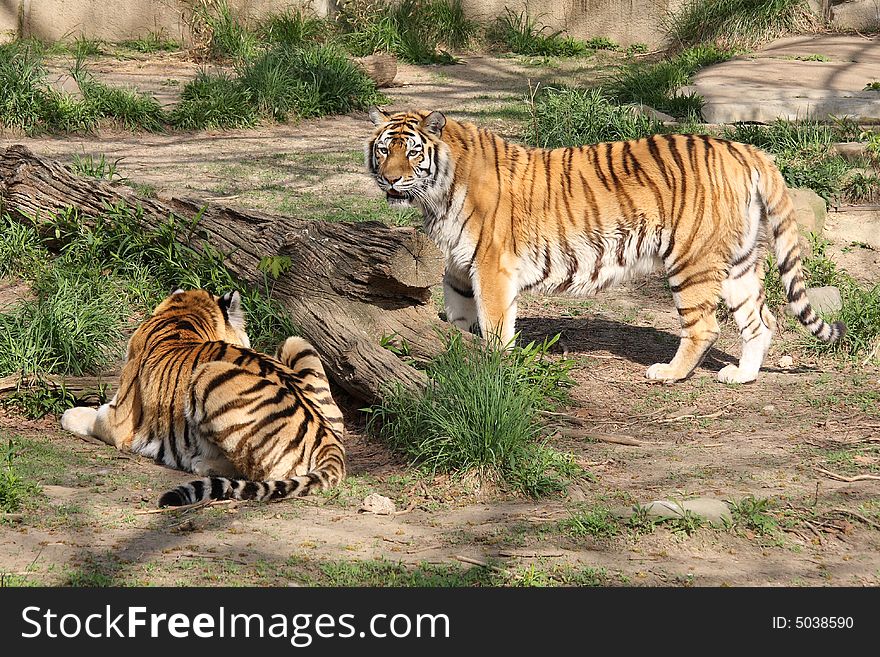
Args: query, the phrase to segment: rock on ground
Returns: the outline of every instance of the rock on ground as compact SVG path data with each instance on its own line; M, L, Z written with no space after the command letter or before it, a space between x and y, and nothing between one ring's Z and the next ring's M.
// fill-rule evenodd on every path
M379 515L389 515L395 513L396 507L394 503L390 498L374 493L367 496L363 501L359 511L371 513Z
M702 518L711 524L719 526L732 521L732 515L726 502L712 498L700 497L678 502L667 500L655 500L644 507L649 517L664 519L670 519L683 518L688 511Z
M760 51L703 69L696 74L692 84L682 91L694 91L704 98L703 119L709 123L727 123L739 121L771 122L778 118L793 120L808 118L825 119L831 116L869 120L880 119L880 93L864 89L868 83L877 80L880 69L880 36L867 37L834 34L789 37L775 41ZM800 59L817 55L829 61L815 61Z

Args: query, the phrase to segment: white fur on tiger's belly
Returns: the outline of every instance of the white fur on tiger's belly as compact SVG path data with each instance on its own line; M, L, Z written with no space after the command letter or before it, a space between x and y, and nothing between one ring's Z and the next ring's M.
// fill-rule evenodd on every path
M61 418L61 424L64 429L73 433L86 436L94 435L94 427L98 412L96 409L85 407L74 407L64 412Z

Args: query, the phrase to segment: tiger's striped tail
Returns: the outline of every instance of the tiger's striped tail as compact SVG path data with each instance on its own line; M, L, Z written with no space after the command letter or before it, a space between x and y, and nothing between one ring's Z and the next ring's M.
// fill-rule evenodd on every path
M769 171L761 172L759 186L762 195L768 221L772 232L776 259L781 279L792 313L815 337L824 342L833 342L843 337L846 331L844 323L839 321L831 324L823 320L815 311L808 300L803 272L799 242L799 234L793 202L787 190L783 177L773 165L768 165Z
M158 503L159 508L181 506L214 500L243 500L266 501L279 500L308 495L315 490L326 490L338 484L345 477L344 455L341 449L336 448L327 450L322 463L308 474L285 479L258 481L220 477L205 477L177 487L163 494Z

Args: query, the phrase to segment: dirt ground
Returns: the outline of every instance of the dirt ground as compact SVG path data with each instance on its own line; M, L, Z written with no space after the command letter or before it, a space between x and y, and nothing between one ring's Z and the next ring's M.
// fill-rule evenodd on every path
M575 457L592 475L574 484L566 497L530 500L475 483L417 472L363 432L362 419L354 408L348 411L349 479L329 494L271 505L227 504L186 512L152 513L160 492L191 477L62 432L55 416L34 422L0 411L0 438L18 437L32 453L45 498L35 510L1 520L0 569L7 584L247 585L399 583L401 571L432 574L431 584L456 583L456 573L485 574L488 582L515 585L574 584L649 586L877 586L880 580L880 367L812 355L795 328L778 334L757 383L725 387L714 378L720 368L736 359L740 351L733 322L724 319L722 338L691 379L671 386L646 381L646 366L669 359L677 346L677 317L661 281L649 278L590 299L525 297L519 325L525 340L563 333L557 347L575 360L573 404L564 411L583 418L590 433L630 435L638 446L553 436L550 445ZM160 196L180 193L230 204L292 212L308 207L380 208L382 197L363 171L361 151L372 126L364 113L246 131L157 135L102 132L99 136L27 139L6 136L0 145L23 142L36 152L68 162L77 154L104 154L130 183L149 187ZM428 107L489 125L512 136L523 117L514 106L537 80L546 84L563 75L590 78L608 73L608 61L590 60L560 69L515 59L470 57L451 67L401 66L396 87L385 90L393 108ZM739 503L750 496L768 501L769 525L741 522L732 527L630 526L633 504L697 496ZM136 83L169 101L197 68L173 56L94 65L108 81ZM607 508L611 530L583 536L565 523L572 513ZM393 498L399 512L383 516L358 511L364 496L374 492ZM792 356L791 366L779 366L782 356ZM345 205L354 197L369 205Z

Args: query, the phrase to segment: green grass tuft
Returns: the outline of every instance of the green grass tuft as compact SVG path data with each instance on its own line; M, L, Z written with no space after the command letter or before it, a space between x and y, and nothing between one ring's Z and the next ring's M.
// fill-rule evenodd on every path
M704 43L712 43L726 47L751 48L789 33L801 32L817 25L818 21L812 14L806 0L691 0L670 15L665 26L669 40L677 47L683 48Z
M13 439L7 439L6 444L0 446L0 511L7 513L13 513L18 511L29 497L33 496L39 489L36 485L29 483L23 478L16 462L19 456L22 447L18 441Z
M620 524L608 509L601 507L597 507L588 510L584 510L573 513L567 519L560 521L558 525L559 529L574 538L582 538L588 536L596 538L611 538L621 533Z
M459 0L403 0L397 3L381 4L360 0L341 3L337 17L338 24L342 32L341 43L355 56L364 56L379 52L391 52L401 59L414 64L452 63L456 60L443 48L460 48L470 44L477 31L477 25L466 18Z
M179 42L166 38L161 32L153 31L145 36L135 39L121 42L120 45L134 51L146 54L165 52L177 51L181 49L181 45Z
M536 496L564 490L567 479L575 475L578 469L570 458L549 449L542 439L543 428L540 411L564 400L571 382L568 372L571 362L550 359L547 352L555 340L539 345L534 343L508 351L487 347L479 342L468 343L458 333L447 337L447 351L426 367L430 382L426 390L414 391L398 386L390 391L385 402L380 406L370 409L368 427L394 449L406 455L416 464L433 471L457 473L475 472L528 494Z
M532 119L526 124L523 137L526 142L540 147L551 148L639 138L662 131L662 124L628 107L616 105L601 89L547 88L536 95L532 104Z
M333 34L333 27L332 23L309 12L302 8L289 8L279 14L273 14L260 23L258 31L264 42L273 45L283 45L289 47L303 47L326 42Z
M201 70L196 78L186 84L182 92L180 102L170 111L169 120L171 125L181 130L220 129L249 128L257 125L260 119L258 111L252 100L252 94L234 78L225 73L210 74Z
M537 19L531 17L525 10L518 14L505 6L505 13L497 18L495 22L489 27L488 36L490 40L501 44L512 52L519 54L535 56L576 56L585 54L599 48L609 49L613 42L596 39L592 40L592 45L568 36L563 36L562 31L548 32L548 27L539 23Z
M195 0L190 21L196 34L200 35L208 57L215 59L231 59L242 61L253 57L259 49L259 37L249 24L244 15L232 8L227 0Z

